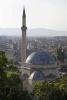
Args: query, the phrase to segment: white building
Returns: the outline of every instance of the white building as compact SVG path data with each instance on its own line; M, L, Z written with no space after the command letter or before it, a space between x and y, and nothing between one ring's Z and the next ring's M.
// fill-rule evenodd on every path
M34 48L34 47L31 43L27 45L27 49L29 50L33 50Z

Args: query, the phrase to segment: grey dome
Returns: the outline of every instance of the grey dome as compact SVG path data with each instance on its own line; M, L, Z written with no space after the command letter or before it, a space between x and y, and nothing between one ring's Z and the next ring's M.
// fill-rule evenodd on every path
M28 57L26 60L26 63L29 64L41 65L50 64L55 64L55 60L54 59L51 55L52 54L42 51L38 51L33 53L29 56Z
M52 74L48 74L50 75L46 76L46 78L52 78L52 79L56 78L56 76Z
M26 73L22 75L21 74L21 78L28 78L29 77Z
M44 74L42 72L38 71L34 71L30 76L29 79L36 80L44 80L45 78Z

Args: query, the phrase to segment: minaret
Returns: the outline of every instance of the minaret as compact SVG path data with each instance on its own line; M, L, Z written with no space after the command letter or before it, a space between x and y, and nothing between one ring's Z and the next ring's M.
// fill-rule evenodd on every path
M26 29L27 31L26 23L26 19L25 8L23 8L23 12L22 21L22 28L21 26L22 34L22 41L21 45L22 43L21 54L21 62L23 68L23 63L25 62L26 58Z

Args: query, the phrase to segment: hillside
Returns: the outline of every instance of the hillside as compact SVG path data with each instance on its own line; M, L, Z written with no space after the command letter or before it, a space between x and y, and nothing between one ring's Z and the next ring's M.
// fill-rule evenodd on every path
M47 29L41 28L36 28L32 29L28 29L27 32L27 36L38 36L36 37L41 36L67 36L67 31L59 31ZM5 35L12 36L16 35L17 36L21 36L21 29L19 28L0 28L0 35Z

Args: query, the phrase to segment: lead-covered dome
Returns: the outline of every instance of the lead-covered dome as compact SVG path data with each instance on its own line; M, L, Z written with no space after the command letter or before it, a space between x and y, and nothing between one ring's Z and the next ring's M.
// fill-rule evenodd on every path
M45 78L44 74L42 72L38 71L34 71L30 76L29 79L36 80L44 80Z
M35 52L28 56L28 58L27 58L25 63L30 64L40 65L51 64L55 64L55 60L54 59L51 55L50 53L43 51L38 51L36 52Z

